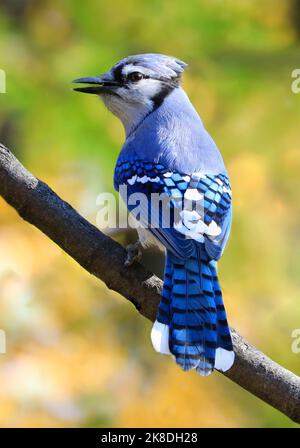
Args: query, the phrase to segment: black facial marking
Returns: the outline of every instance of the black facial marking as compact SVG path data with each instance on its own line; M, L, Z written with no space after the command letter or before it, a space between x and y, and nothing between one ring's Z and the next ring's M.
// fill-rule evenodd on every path
M121 84L122 84L124 80L123 77L122 71L125 64L121 64L114 68L113 73L115 81L116 81Z
M170 83L164 83L159 93L156 94L152 99L154 105L153 110L154 110L161 106L166 97L172 92L175 87L178 87L178 82L174 82Z

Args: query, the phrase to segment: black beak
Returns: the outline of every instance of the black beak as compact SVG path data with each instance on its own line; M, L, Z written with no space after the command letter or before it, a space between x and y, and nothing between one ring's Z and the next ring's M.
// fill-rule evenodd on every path
M95 94L99 95L104 93L115 94L116 88L120 87L120 84L114 81L108 79L103 76L97 77L90 77L80 78L73 81L73 83L92 84L92 86L78 87L72 90L85 93Z

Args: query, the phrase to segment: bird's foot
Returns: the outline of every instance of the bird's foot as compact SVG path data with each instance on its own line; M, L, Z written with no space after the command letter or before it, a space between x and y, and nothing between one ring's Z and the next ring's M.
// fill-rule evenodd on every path
M141 247L142 247L140 242L138 239L135 243L131 244L129 244L126 248L127 253L127 257L124 264L127 267L131 266L135 261L141 261L142 255Z

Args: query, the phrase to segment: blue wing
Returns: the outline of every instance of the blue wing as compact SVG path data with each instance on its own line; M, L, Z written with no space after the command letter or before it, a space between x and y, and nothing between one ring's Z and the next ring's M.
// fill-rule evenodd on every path
M210 258L215 260L219 259L226 245L229 236L231 223L231 190L228 176L223 173L216 174L194 173L192 175L171 171L162 165L135 159L118 162L115 171L115 186L118 190L121 184L127 186L127 207L144 227L148 228L165 247L178 257L183 258L189 258L194 251L196 243L203 243ZM137 208L134 199L140 197L142 192L146 201L140 201ZM162 202L157 201L157 194ZM138 216L134 211L138 210Z

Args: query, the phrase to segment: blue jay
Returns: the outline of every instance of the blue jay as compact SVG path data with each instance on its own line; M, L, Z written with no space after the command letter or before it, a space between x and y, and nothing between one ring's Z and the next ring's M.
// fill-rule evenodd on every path
M233 346L217 274L217 263L223 252L229 236L231 224L231 191L229 178L220 152L180 84L181 76L186 67L185 63L175 58L159 54L143 54L127 57L116 64L105 74L97 77L81 78L73 81L90 85L74 88L78 91L99 95L108 109L121 120L125 128L126 138L115 167L114 182L116 190L125 185L128 189L128 195L141 192L149 198L155 192L171 199L165 208L169 208L171 218L168 226L164 224L163 205L142 207L141 220L149 236L165 247L166 255L163 292L156 319L151 332L151 339L155 350L161 353L172 355L183 370L195 369L201 376L207 376L215 369L222 371L230 369L234 361ZM139 231L143 245L147 244L145 229ZM133 212L133 206L127 201L128 210ZM182 207L182 202L189 203L189 207Z

